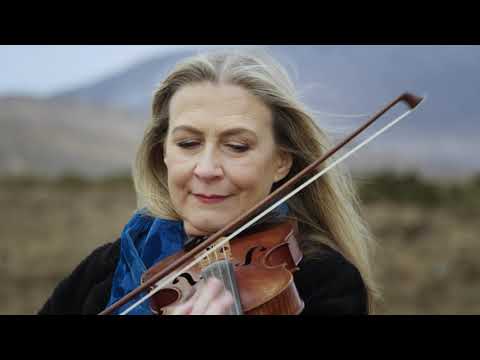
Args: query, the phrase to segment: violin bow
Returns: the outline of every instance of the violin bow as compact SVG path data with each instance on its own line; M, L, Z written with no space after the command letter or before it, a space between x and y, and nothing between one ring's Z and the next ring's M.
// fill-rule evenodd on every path
M233 238L256 222L271 211L320 177L332 168L343 161L411 113L425 98L406 92L395 99L375 114L360 127L320 158L309 165L269 195L259 203L239 216L178 259L170 264L139 286L98 314L103 315L111 314L114 310L125 304L154 284L155 288L125 310L119 315L124 315L143 302L170 283L182 273L187 271L202 260L202 257L198 257L189 263L180 270L172 273L176 269L183 265L225 235L231 233L209 249L206 254L213 252L227 243ZM303 183L292 191L290 189L305 177L316 171L318 166L329 158L346 145L372 124L381 116L398 103L404 101L410 109L386 125ZM281 198L259 214L260 211L277 198Z

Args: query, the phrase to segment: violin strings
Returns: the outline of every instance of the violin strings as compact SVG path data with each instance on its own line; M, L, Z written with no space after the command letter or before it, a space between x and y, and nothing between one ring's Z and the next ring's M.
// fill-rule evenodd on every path
M210 276L214 276L219 279L224 287L224 289L228 289L232 290L234 288L234 284L229 269L225 268L224 264L220 264L209 268L205 267L205 282ZM213 255L214 259L217 263L222 260L217 251L215 251ZM208 265L215 263L211 260L210 253L206 252L206 257ZM228 315L233 315L233 310L231 306L228 310ZM226 250L225 245L222 249L224 254L226 254ZM223 259L228 263L228 259ZM225 276L225 272L227 273Z
M229 266L230 259L228 259L228 255L227 251L226 246L222 246L222 250L224 255L224 261L225 261L222 267L222 273L226 272L226 276L223 276L223 279L227 278L227 282L226 283L224 279L224 285L228 284L228 290L230 290L232 296L233 296L235 292L234 290L235 284L233 281ZM228 314L226 315L233 315L235 314L233 310L234 310L232 306L230 306L228 310ZM236 308L236 300L234 296L234 304ZM227 289L227 286L224 287Z
M227 284L229 285L228 289L233 290L234 285L231 277L230 274L229 268L223 265L227 265L229 260L226 257L226 255L225 246L222 246L223 253L225 256L225 264L218 266L218 267L223 287L224 285L224 289L227 289ZM218 252L215 252L215 259L217 262L222 259L218 257ZM228 315L232 315L232 307L229 307L228 311ZM224 275L225 271L227 272L227 276ZM225 279L227 278L228 280Z
M222 283L224 290L227 289L227 282L224 275L225 275L225 270L224 265L226 264L222 264L218 266L218 271L220 272L222 279ZM215 252L215 260L219 261L218 252ZM224 252L225 255L225 248L223 245L221 248ZM229 283L230 287L231 289L231 283ZM228 311L230 312L230 308ZM230 315L229 313L228 315ZM221 258L220 259L221 261Z
M276 202L251 220L246 223L207 251L207 255L229 241L243 231L249 227L278 206L289 199L300 191L339 163L351 156L354 153L387 130L415 110L418 106L418 105L413 109L409 110L386 125L375 133L370 137L366 139L349 151L326 167L321 171L291 192ZM158 282L156 287L122 313L119 315L124 315L159 291L182 273L185 272L198 263L202 259L199 257L187 265L182 269L172 275L166 277L161 281Z
M213 265L213 272L212 270L208 270L213 273L213 276L216 276L218 280L220 280L221 281L223 286L225 286L225 281L222 275L222 272L218 265ZM218 262L218 255L216 251L213 252L215 262ZM210 255L207 255L209 265L213 263L212 262L210 259ZM218 275L216 275L216 272L218 272Z
M217 263L217 264L214 269L216 268L217 269L220 276L220 279L225 290L226 287L226 284L225 279L223 275L223 271L222 266L221 264L218 264L219 259L217 250L214 252L215 260Z
M230 269L231 268L227 268L227 272L229 284L230 285L230 289L232 292L235 285L236 287L236 283L233 282L232 275ZM237 300L234 294L230 294L234 297L234 304L236 310L237 308ZM234 315L232 306L230 306L228 315ZM226 251L226 247L223 247L224 253L226 258L228 256L228 252ZM226 259L227 263L227 265L230 260L228 259Z

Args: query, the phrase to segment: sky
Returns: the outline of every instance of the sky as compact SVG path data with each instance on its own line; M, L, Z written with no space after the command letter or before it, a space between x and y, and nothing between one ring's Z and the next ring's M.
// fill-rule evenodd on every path
M180 48L199 47L186 45L54 45L0 45L0 95L15 94L24 94L40 96L45 96L77 86L89 83L107 75L151 56L164 53Z

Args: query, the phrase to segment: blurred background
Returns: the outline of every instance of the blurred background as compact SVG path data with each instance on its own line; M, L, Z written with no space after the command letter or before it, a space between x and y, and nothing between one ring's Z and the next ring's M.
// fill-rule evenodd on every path
M480 244L478 240L480 205L480 146L479 136L480 46L247 46L267 50L287 68L303 102L312 110L318 123L337 141L406 90L425 97L426 101L412 114L347 161L359 191L365 214L379 246L376 258L377 275L384 290L384 302L379 310L380 314L472 314L480 312ZM34 314L39 310L59 281L68 275L80 261L98 246L116 239L135 210L136 202L129 169L150 115L151 100L155 87L178 60L195 53L229 46L38 46L0 46L0 280L0 314Z

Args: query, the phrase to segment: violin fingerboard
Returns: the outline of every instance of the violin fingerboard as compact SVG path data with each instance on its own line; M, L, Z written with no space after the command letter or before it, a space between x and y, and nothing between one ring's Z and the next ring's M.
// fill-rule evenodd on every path
M226 314L231 315L242 315L243 313L241 302L235 275L234 268L233 264L229 261L225 260L221 260L210 264L202 270L202 275L205 280L211 277L214 277L218 279L223 283L225 287L232 295L234 299L234 303Z

